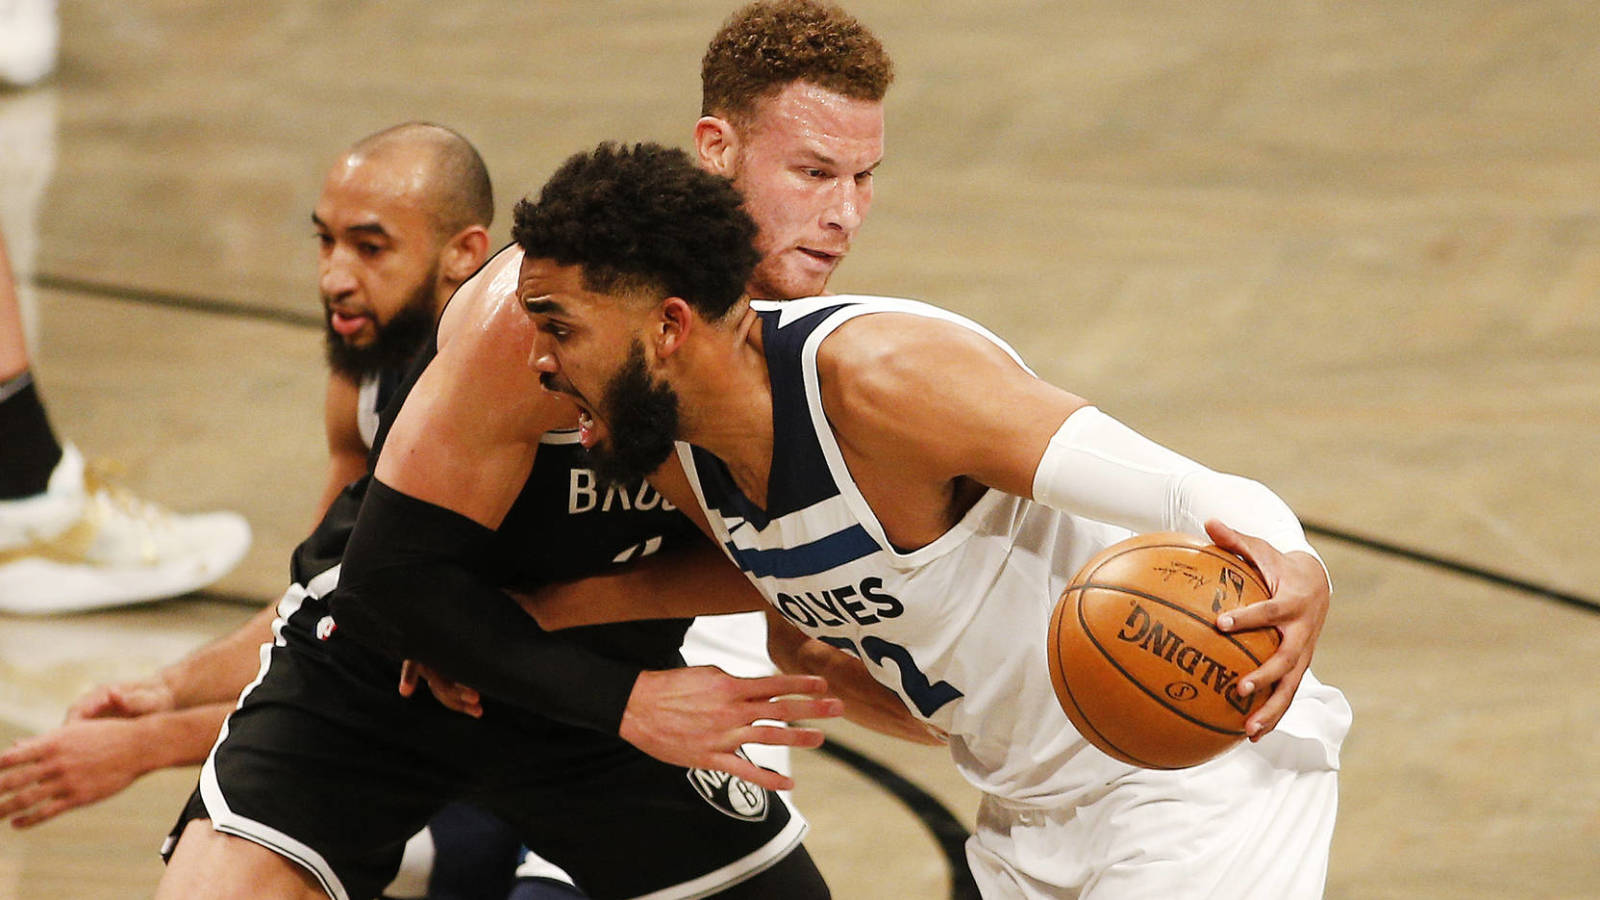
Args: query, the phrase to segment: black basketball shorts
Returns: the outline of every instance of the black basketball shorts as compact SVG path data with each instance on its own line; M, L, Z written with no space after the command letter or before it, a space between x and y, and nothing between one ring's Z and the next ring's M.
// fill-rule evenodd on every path
M511 823L532 850L563 868L591 898L684 898L704 896L745 880L778 862L799 846L807 825L781 796L722 773L678 768L657 761L617 737L552 721L486 700L484 717L475 719L444 708L423 688L410 699L397 695L398 665L337 634L324 603L296 585L280 604L278 638L263 650L263 669L231 715L163 852L169 854L190 819L210 819L213 829L259 843L308 869L335 900L374 897L394 877L404 843L449 801L463 800L481 805Z

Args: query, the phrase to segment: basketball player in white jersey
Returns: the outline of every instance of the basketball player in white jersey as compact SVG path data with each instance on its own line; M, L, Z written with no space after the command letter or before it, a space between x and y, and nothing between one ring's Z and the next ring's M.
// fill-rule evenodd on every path
M525 253L516 293L541 334L530 360L547 388L578 403L583 442L613 478L648 471L664 495L693 514L782 618L811 638L855 654L920 720L947 733L957 768L986 795L968 855L977 882L989 897L1313 897L1321 894L1334 819L1338 751L1350 717L1343 696L1307 672L1331 594L1327 574L1290 509L1259 483L1214 472L1144 438L1076 396L1039 380L996 336L955 315L914 301L845 296L770 304L741 297L741 211L708 203L715 189L682 155L657 146L602 147L567 161L537 199L518 204L513 234ZM1163 530L1200 534L1249 559L1265 577L1273 598L1220 623L1225 629L1275 625L1284 633L1281 650L1243 680L1242 693L1271 692L1246 725L1253 740L1205 765L1183 771L1148 771L1117 762L1082 740L1059 709L1048 679L1044 644L1051 607L1073 572L1096 551L1132 533Z

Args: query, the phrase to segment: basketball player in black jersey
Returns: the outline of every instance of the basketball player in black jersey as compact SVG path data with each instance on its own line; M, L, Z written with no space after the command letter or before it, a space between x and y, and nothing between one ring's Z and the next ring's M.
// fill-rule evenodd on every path
M325 314L329 372L324 415L329 461L318 518L346 484L365 474L378 409L407 372L407 363L424 346L447 299L487 259L494 202L488 173L476 150L463 137L442 126L413 122L381 130L348 147L326 174L311 218L318 247L318 283ZM234 632L148 677L97 686L72 703L64 726L20 741L0 755L0 815L19 827L34 826L66 811L110 797L150 770L203 763L238 695L259 670L259 646L271 642L275 602ZM516 858L517 841L509 834L497 842L484 840L489 823L475 820L463 831L467 811L452 811L440 827L419 834L403 872L406 882L389 886L386 897L420 897L435 870L463 897L462 878L504 883Z

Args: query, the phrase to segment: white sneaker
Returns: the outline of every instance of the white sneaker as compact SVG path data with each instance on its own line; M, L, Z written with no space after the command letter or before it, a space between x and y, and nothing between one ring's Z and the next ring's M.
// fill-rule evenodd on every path
M55 0L0 0L0 81L18 87L32 85L47 76L55 67L59 41L59 19Z
M87 474L81 453L68 444L44 494L15 501L0 501L0 612L20 614L64 613L163 599L194 591L216 581L236 566L251 544L251 531L243 517L229 511L179 516Z

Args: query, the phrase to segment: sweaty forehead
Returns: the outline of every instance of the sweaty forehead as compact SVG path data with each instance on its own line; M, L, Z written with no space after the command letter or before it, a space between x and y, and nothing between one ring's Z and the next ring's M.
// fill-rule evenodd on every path
M749 123L747 141L781 152L811 152L831 156L850 156L850 162L872 164L883 154L883 106L879 102L853 99L807 82L793 82L774 95L758 102Z
M525 256L521 262L518 276L517 295L525 304L536 298L550 298L559 304L557 298L575 296L584 292L581 267L577 265L563 266L550 259Z

